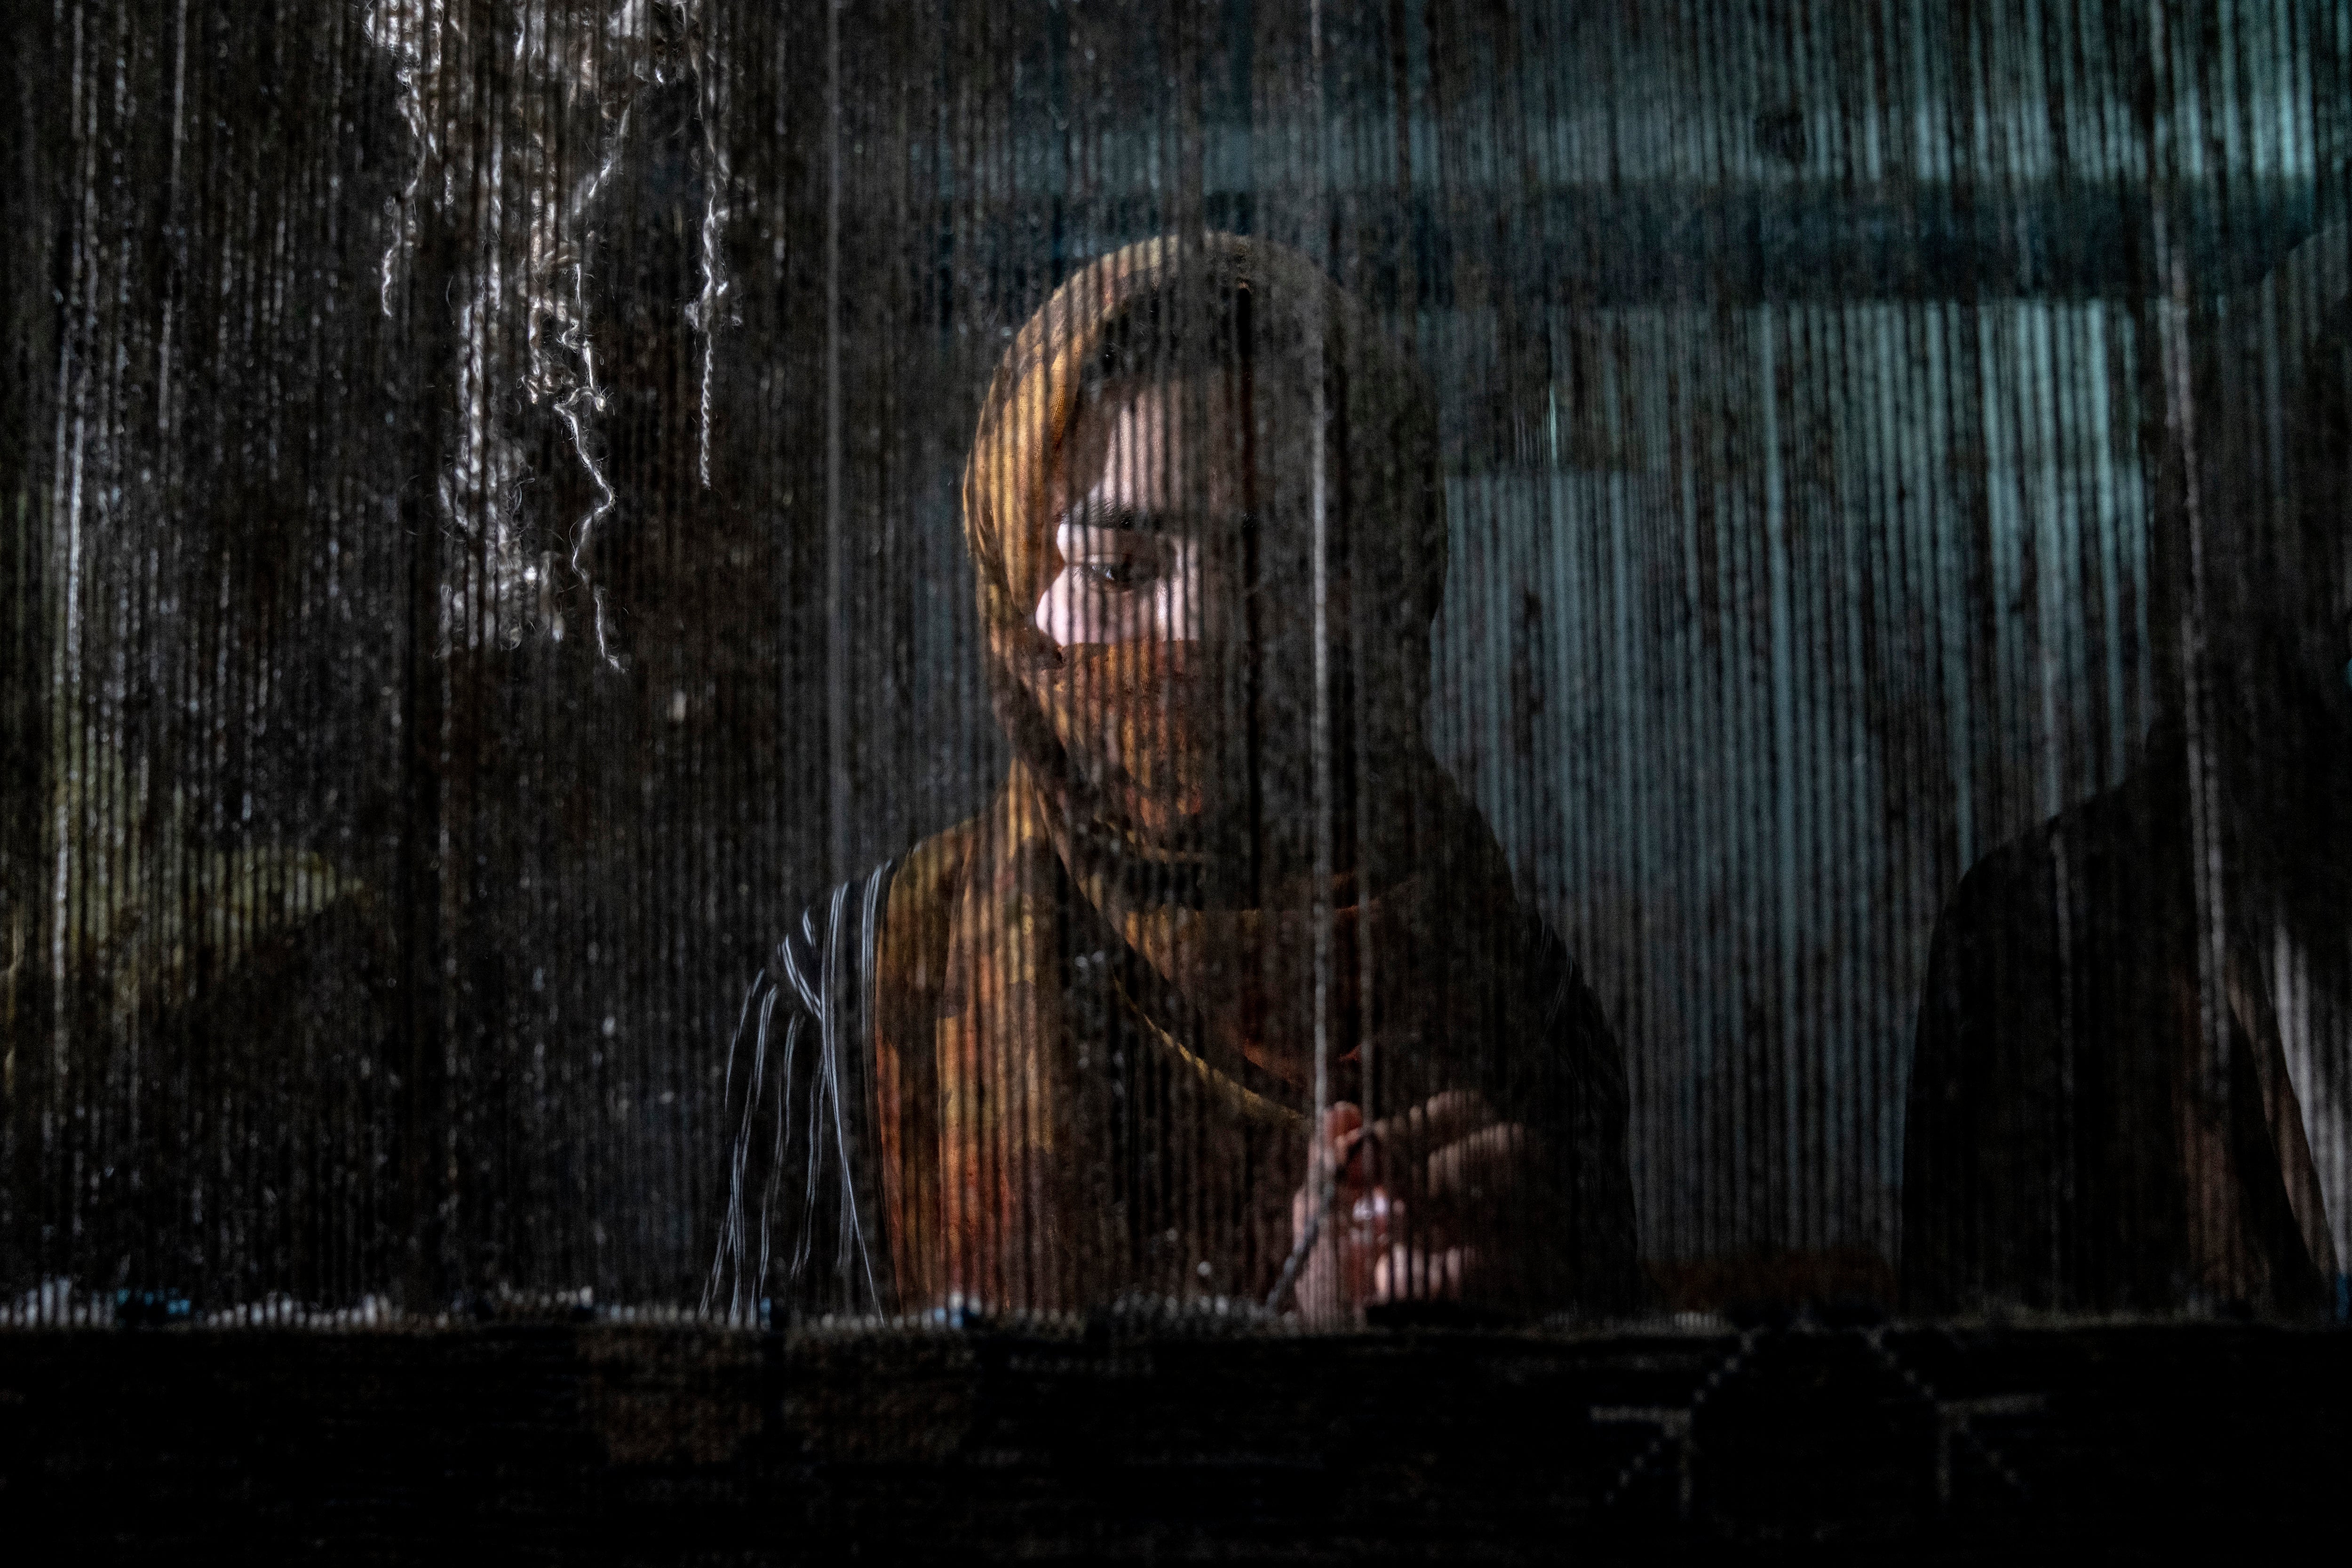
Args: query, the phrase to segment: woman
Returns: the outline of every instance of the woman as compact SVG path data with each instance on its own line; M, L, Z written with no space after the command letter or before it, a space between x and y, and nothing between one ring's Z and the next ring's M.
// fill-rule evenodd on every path
M1937 923L1920 1009L1906 1121L1902 1271L1906 1301L1917 1310L2212 1311L2344 1315L2348 1291L2341 1259L2352 1163L2352 816L2344 807L2352 754L2352 302L2339 303L2306 352L2288 427L2292 506L2274 532L2251 505L2211 535L2205 559L2210 611L2198 726L2168 715L2125 781L1992 854L1969 871Z
M1633 1293L1633 1229L1622 1069L1602 1017L1558 938L1517 903L1494 837L1430 755L1423 736L1431 628L1445 551L1433 416L1409 366L1307 261L1265 242L1214 236L1130 246L1075 275L1017 335L991 384L964 477L963 510L993 705L1014 760L988 809L813 908L751 996L729 1070L729 1206L708 1304L737 1315L769 1299L856 1310L1078 1309L1129 1296L1260 1300L1326 1319L1384 1301L1441 1297L1513 1309L1615 1310Z

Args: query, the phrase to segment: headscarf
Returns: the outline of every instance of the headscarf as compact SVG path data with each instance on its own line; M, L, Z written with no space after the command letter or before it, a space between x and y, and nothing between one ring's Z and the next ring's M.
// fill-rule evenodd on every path
M1020 1307L1083 1306L1124 1290L1214 1295L1262 1293L1290 1249L1290 1196L1303 1180L1319 1058L1323 1096L1400 1108L1452 1085L1509 1097L1534 1072L1550 1086L1526 1107L1550 1141L1549 1198L1587 1205L1607 1260L1563 1233L1559 1258L1596 1299L1621 1294L1631 1266L1631 1211L1622 1163L1622 1088L1613 1047L1556 939L1519 908L1493 835L1429 755L1423 735L1432 621L1444 586L1444 546L1434 420L1412 365L1305 257L1263 241L1213 235L1134 244L1080 269L1015 335L985 396L962 486L963 516L992 702L1014 754L1005 789L982 816L910 856L890 897L882 984L920 974L881 1001L877 1078L892 1250L902 1299ZM1128 389L1215 374L1236 354L1303 384L1325 418L1324 548L1330 604L1319 652L1305 599L1255 605L1247 649L1220 665L1196 647L1132 644L1065 653L1034 622L1054 572L1055 499L1081 420ZM1092 725L1108 725L1131 780L1150 791L1211 792L1234 783L1171 752L1180 736L1246 731L1251 815L1139 813L1070 742ZM1311 520L1294 510L1252 520L1253 592L1267 600L1311 565ZM1319 786L1301 781L1315 721L1327 739ZM1307 795L1331 825L1318 841Z

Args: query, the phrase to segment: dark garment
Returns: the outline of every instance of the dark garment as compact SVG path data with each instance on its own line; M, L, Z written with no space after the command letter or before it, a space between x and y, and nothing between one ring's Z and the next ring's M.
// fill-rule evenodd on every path
M2257 945L2233 926L2210 964L2215 981L2201 990L2186 748L2163 745L2125 783L1988 857L1969 873L1937 929L1919 1017L1906 1123L1902 1276L1906 1303L1917 1311L1963 1311L2000 1305L2057 1310L2325 1310L2334 1266L2315 1178Z
M740 1320L766 1310L866 1314L963 1306L1082 1309L1125 1298L1265 1300L1292 1248L1290 1199L1306 1175L1306 1106L1272 1078L1203 1059L1167 990L1066 888L1034 929L1062 1020L1050 1043L1065 1089L1053 1142L1060 1159L1043 1197L954 1226L936 1195L960 1168L987 1168L1004 1139L947 1111L941 1074L900 1040L961 1038L944 984L947 917L974 858L968 825L814 903L751 990L726 1067L724 1215L705 1308ZM1633 1209L1624 1150L1626 1096L1621 1060L1600 1008L1557 933L1515 902L1492 912L1497 944L1479 963L1453 963L1460 1027L1432 1051L1414 1053L1392 1038L1382 1079L1403 1104L1451 1089L1476 1089L1537 1136L1520 1190L1492 1211L1495 1237L1517 1249L1502 1305L1603 1315L1635 1305ZM1005 1257L1043 1247L1060 1255L1048 1294L1006 1269L976 1291L956 1271L959 1256ZM1355 1094L1351 1060L1333 1063L1334 1086ZM1509 995L1480 996L1507 980Z
M896 1302L878 1204L882 1187L872 1109L873 1013L879 926L896 865L887 861L866 878L841 885L809 907L746 994L725 1065L722 1130L729 1141L719 1238L702 1310L739 1321L753 1321L780 1300L785 1310L866 1315L889 1310Z

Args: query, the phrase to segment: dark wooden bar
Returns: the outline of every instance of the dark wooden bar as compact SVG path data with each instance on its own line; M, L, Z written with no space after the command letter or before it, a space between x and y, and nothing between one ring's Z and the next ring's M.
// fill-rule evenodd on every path
M1716 1557L1962 1561L2056 1550L2115 1562L2332 1539L2352 1441L2352 1332L2222 1323L1986 1327L1819 1323L1601 1334L1396 1329L1324 1338L1099 1319L946 1331L817 1330L786 1334L600 1323L516 1322L397 1330L15 1331L0 1334L0 1502L14 1539L73 1541L78 1560L199 1560L756 1562L1022 1558L1286 1562L1668 1560Z

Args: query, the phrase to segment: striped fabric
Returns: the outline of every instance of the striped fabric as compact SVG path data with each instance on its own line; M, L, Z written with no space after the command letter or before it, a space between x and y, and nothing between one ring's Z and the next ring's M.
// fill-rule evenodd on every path
M895 862L887 860L863 878L843 883L810 906L748 990L727 1059L723 1126L732 1130L723 1218L702 1310L738 1323L770 1319L778 1310L879 1312L889 1300L888 1256L879 1230L869 1078L877 937Z

